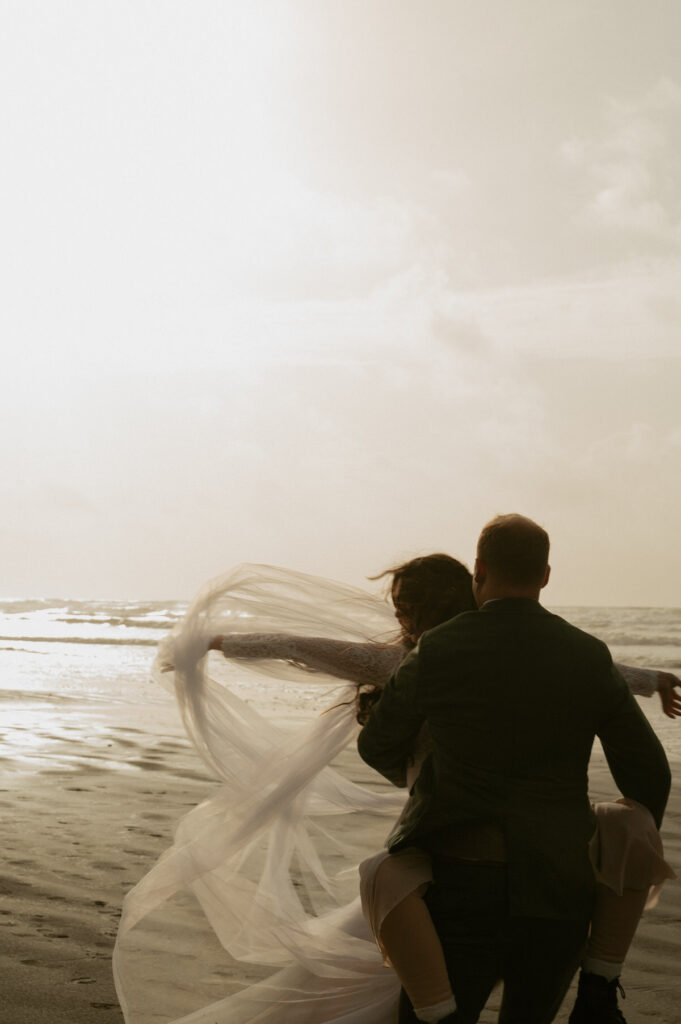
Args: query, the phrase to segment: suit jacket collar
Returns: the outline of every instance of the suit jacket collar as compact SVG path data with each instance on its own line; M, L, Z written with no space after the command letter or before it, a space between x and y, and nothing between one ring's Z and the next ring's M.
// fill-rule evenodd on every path
M479 611L484 613L499 614L550 614L537 600L528 598L520 598L510 597L489 600L482 605Z

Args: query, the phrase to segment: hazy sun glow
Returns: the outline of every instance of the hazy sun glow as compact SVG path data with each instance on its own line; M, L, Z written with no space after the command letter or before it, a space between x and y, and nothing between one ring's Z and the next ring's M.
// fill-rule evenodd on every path
M356 581L403 556L441 548L470 561L480 525L498 511L521 510L545 523L553 539L552 602L681 605L681 556L676 537L681 492L678 337L681 318L681 10L673 0L657 3L654 16L632 0L561 4L352 1L138 2L57 5L42 1L8 6L0 48L0 122L4 371L1 383L4 592L188 597L202 581L241 561L267 561Z

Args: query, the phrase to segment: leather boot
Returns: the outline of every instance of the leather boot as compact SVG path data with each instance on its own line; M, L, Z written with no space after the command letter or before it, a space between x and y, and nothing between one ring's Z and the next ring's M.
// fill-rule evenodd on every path
M604 977L582 971L580 974L577 998L569 1019L569 1024L626 1024L626 1020L618 1006L618 990L624 998L625 994L618 978L609 981Z

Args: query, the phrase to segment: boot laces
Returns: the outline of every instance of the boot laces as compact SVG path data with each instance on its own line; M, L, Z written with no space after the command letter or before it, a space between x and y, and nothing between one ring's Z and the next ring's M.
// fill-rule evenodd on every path
M626 993L618 977L612 984L612 988L613 1004L612 1009L615 1014L614 1020L619 1024L626 1024L626 1021L622 1012L617 1005L617 992L621 995L622 999L626 999Z

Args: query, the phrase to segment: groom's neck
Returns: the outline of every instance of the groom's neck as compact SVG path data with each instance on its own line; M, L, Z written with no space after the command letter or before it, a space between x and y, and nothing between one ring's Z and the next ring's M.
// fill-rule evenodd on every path
M473 592L476 603L480 608L486 601L514 598L520 598L538 601L541 590L547 585L550 575L550 567L547 566L541 578L532 583L522 582L507 579L491 568L478 555L475 561L473 577Z
M541 588L534 586L530 587L516 586L501 583L497 584L490 583L481 588L478 595L478 601L480 606L488 601L512 598L521 598L526 599L539 600Z

